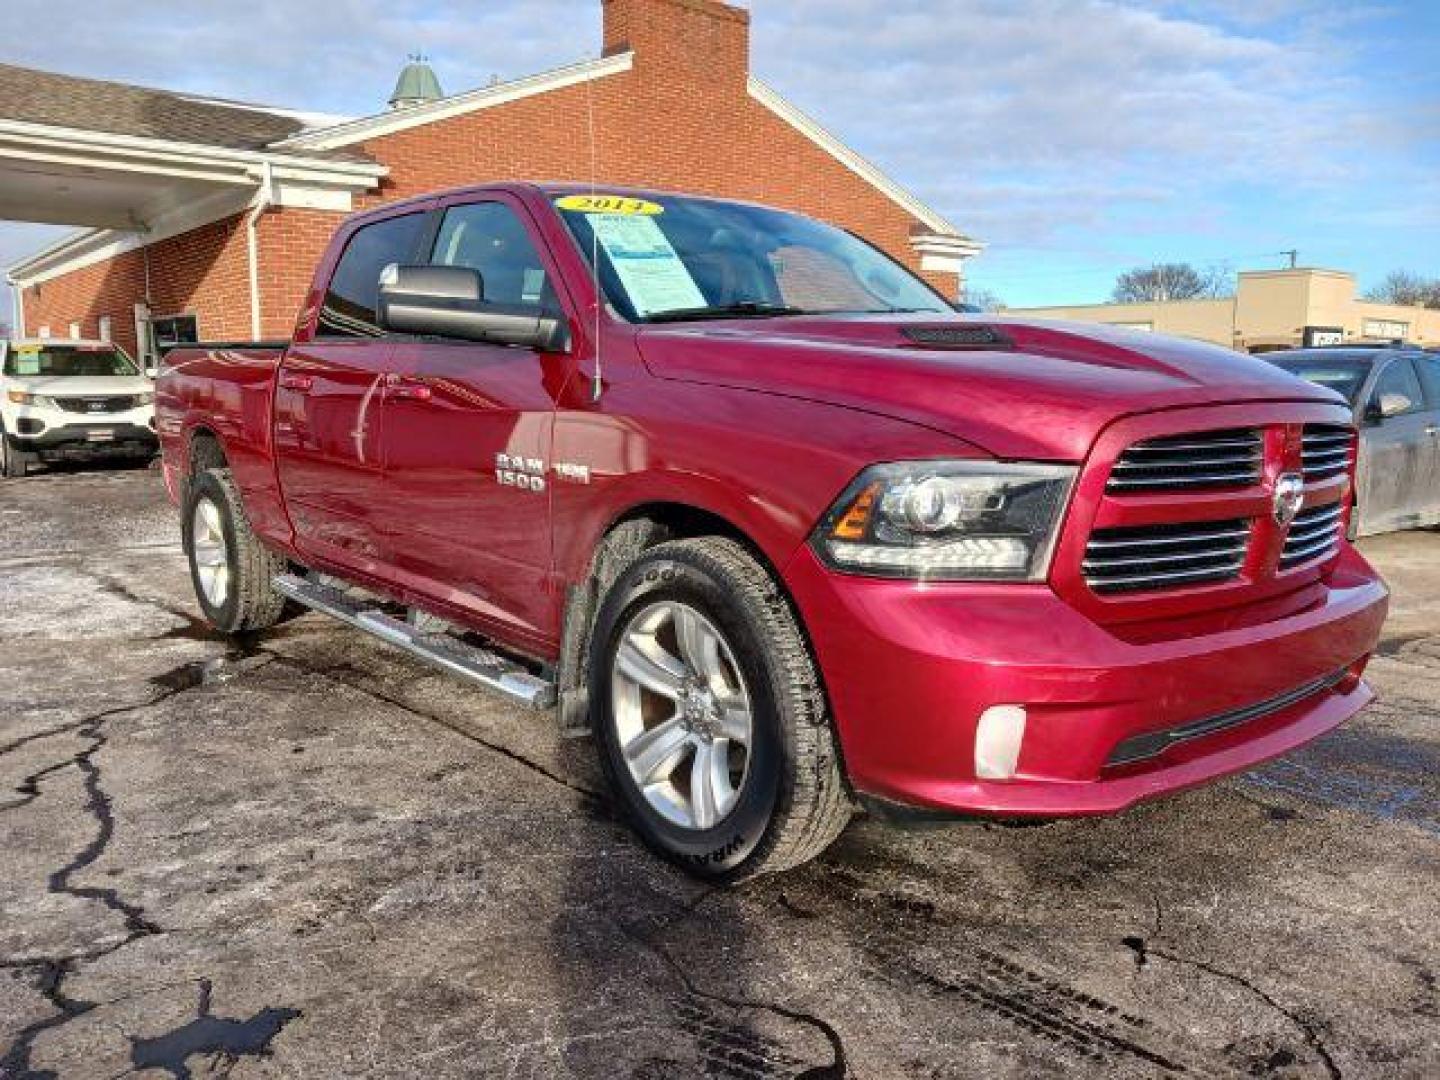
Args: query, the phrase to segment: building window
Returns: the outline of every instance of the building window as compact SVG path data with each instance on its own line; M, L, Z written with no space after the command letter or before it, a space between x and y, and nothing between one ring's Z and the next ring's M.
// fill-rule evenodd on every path
M99 339L108 342L113 340L112 325L112 318L108 315L104 315L99 318Z
M81 338L81 323L73 321L69 325L69 337L73 340L77 340Z
M1386 340L1402 340L1409 336L1410 323L1399 320L1377 319L1364 319L1362 326L1362 335L1367 338Z
M151 329L156 349L161 355L175 346L185 344L193 344L199 341L197 316L190 314L151 319Z

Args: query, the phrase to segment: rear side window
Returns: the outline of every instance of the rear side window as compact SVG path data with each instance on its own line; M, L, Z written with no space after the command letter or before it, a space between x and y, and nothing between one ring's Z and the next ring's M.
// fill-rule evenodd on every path
M349 240L332 276L318 318L317 333L325 337L380 337L385 332L379 327L377 316L379 281L382 270L390 264L406 264L413 261L424 221L422 212L382 220L360 228Z
M489 302L549 309L554 307L553 295L541 258L523 223L510 207L497 201L453 206L446 212L433 249L431 262L436 265L469 267L478 271L482 277L483 298Z
M1430 409L1440 409L1440 356L1434 355L1418 356L1415 362L1425 389Z

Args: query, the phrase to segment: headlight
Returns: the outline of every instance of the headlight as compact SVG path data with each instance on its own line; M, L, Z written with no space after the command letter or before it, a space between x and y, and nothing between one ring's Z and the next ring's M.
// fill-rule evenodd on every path
M1046 574L1059 523L1076 471L1073 467L1038 464L1006 464L960 461L924 461L873 466L865 471L840 498L818 527L812 544L831 568L865 575L923 580L1041 580Z
M40 408L47 408L52 409L56 408L54 400L48 396L31 394L23 391L15 390L9 390L7 394L9 401L15 404L25 405Z

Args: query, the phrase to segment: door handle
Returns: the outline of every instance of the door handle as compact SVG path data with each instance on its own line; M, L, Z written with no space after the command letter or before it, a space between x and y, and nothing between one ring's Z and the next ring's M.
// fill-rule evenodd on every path
M423 379L390 373L385 377L386 397L397 400L430 401L432 396L431 386Z
M290 371L282 371L279 380L280 388L307 394L313 387L315 379L313 375Z

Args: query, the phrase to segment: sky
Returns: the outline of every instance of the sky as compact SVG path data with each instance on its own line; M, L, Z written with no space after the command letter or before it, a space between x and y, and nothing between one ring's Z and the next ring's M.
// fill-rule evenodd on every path
M969 269L970 282L1012 306L1103 302L1122 270L1163 260L1231 271L1284 266L1287 249L1298 249L1300 264L1354 271L1365 290L1396 268L1440 275L1440 2L1340 3L1311 0L928 0L752 0L752 68L761 78L987 247ZM380 111L408 52L424 51L450 93L592 57L600 42L600 0L305 0L250 0L244 5L208 0L6 0L0 19L0 62L299 108L358 115ZM0 223L0 265L8 265L65 230ZM65 27L64 33L33 33L36 26Z

